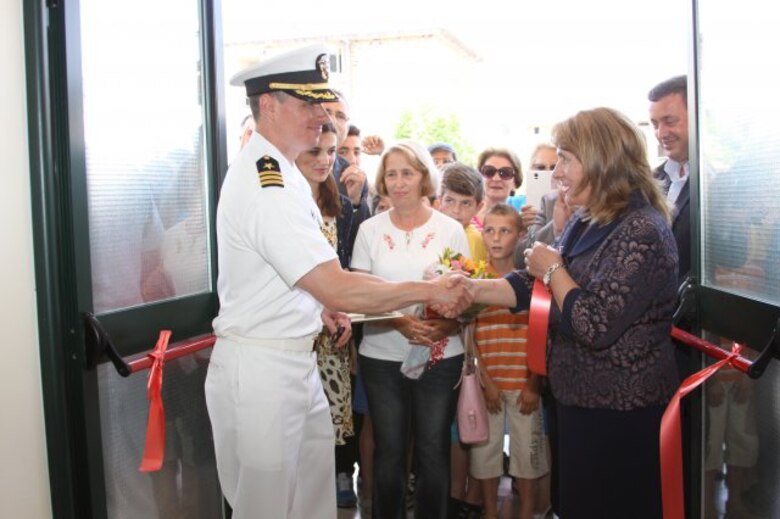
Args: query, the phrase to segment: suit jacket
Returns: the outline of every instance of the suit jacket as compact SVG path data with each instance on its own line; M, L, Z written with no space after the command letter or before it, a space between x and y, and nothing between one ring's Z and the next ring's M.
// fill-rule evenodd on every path
M690 272L691 268L690 211L690 190L689 192L690 181L687 181L683 187L675 203L672 218L672 231L677 243L679 262L679 269L678 284L681 283ZM661 180L664 193L668 193L671 183L669 178L664 169L666 161L654 170L654 175L657 179ZM689 179L692 172L688 171Z
M553 302L550 314L547 363L549 379L554 396L561 404L590 408L624 410L666 404L679 384L670 335L671 320L676 304L677 280L677 254L675 240L665 219L638 193L632 193L628 210L611 224L599 225L583 221L581 212L575 212L558 241L567 271L578 286L567 293L561 308ZM513 311L529 309L533 279L523 269L504 276L515 292L517 304Z
M357 216L353 209L353 205L348 197L340 194L342 206L341 213L337 218L337 235L338 239L337 252L341 266L345 269L349 268L353 246L357 231L357 227L355 223Z
M341 183L341 173L350 165L348 161L341 156L337 155L333 170L333 174L337 182L337 186L341 195L348 196L345 184ZM361 222L371 216L368 201L368 182L365 181L361 193L360 203L355 207L353 203L353 210L357 213L359 213L359 219Z
M524 268L524 250L532 246L535 241L538 241L550 245L554 244L555 238L553 224L553 213L556 200L558 196L558 191L553 191L542 196L540 213L536 218L535 222L529 227L527 236L519 241L516 247L515 252L514 260L516 268Z

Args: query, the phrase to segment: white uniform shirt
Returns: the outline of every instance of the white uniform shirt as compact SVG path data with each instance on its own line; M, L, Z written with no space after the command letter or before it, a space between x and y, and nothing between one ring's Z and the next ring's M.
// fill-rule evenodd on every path
M351 264L352 268L366 271L390 281L401 281L422 280L425 269L436 262L446 247L470 257L469 245L462 224L436 210L425 224L408 234L391 223L389 210L363 222L359 229L354 248ZM402 362L411 347L408 340L397 330L384 326L367 323L364 328L364 336L360 348L361 355L376 359ZM448 344L444 353L445 358L463 353L463 345L458 335L448 336ZM405 314L419 315L421 309L418 304L401 310Z
M289 339L312 335L320 331L322 305L308 293L294 286L299 279L318 265L338 257L320 231L321 216L308 184L296 166L290 163L271 143L255 132L230 167L223 184L217 211L217 233L219 272L217 287L221 308L213 326L216 335L264 339ZM267 154L278 162L284 187L261 187L256 162Z

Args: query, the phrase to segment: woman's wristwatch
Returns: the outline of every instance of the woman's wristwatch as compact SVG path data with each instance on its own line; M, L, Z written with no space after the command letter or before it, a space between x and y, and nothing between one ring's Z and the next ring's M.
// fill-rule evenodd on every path
M542 280L545 289L550 290L550 285L553 273L559 269L565 267L564 262L558 262L548 267L548 268L543 275Z

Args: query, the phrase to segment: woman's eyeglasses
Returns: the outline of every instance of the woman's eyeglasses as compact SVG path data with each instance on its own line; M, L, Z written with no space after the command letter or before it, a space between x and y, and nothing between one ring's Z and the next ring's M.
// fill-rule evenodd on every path
M551 164L533 163L530 169L532 170L545 171L545 170L549 171L553 171L555 168L556 164Z
M483 166L480 171L485 178L492 179L497 173L500 178L506 180L515 178L515 172L514 168L510 167L506 167L496 168L493 166Z

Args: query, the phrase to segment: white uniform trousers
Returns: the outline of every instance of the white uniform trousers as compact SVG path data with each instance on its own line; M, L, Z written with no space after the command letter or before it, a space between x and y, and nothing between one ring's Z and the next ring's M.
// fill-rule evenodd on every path
M205 384L206 401L213 432L218 474L223 493L233 509L234 519L262 518L277 519L335 519L337 514L335 481L334 434L328 403L323 391L314 351L285 351L219 337L213 350Z

